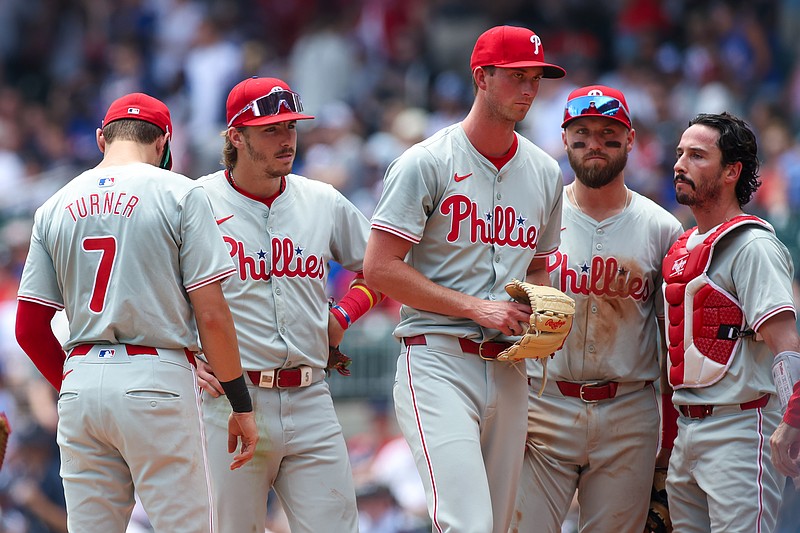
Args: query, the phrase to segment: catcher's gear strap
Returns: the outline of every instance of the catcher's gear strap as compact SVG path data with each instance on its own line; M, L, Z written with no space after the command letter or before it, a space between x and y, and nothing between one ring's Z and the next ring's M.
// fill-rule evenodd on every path
M772 367L772 372L780 403L782 409L786 409L785 421L794 427L800 427L800 387L797 386L800 381L800 353L793 351L784 351L776 355ZM794 423L789 423L791 419Z

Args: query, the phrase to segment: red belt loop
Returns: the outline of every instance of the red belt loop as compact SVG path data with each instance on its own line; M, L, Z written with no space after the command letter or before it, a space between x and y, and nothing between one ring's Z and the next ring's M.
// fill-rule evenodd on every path
M511 346L511 343L497 342L486 342L480 343L464 338L458 338L459 344L463 352L478 355L485 359L495 359L498 355ZM421 345L426 345L427 342L424 334L410 337L404 337L403 341L406 346Z
M184 352L188 361L192 366L196 368L197 366L196 360L195 353L187 348L184 348Z
M150 355L157 356L158 352L156 348L146 346L136 345L125 345L128 356L141 355Z
M70 351L68 357L79 356L85 356L92 349L94 345L90 344L83 344L77 346Z
M715 407L714 405L679 405L678 408L683 415L690 418L703 419L712 415ZM752 401L739 404L739 407L742 411L747 410L761 408L765 407L769 402L770 398L770 394L766 394L761 397Z

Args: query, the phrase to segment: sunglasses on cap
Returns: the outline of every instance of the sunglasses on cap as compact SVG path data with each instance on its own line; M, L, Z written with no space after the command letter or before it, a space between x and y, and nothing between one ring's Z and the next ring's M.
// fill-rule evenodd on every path
M249 103L242 109L228 122L228 128L235 122L238 117L249 110L252 110L253 117L270 116L277 115L283 104L290 112L299 113L303 112L303 107L300 95L292 91L281 89L276 89L268 94L254 100Z
M625 122L630 126L631 120L628 112L620 100L609 96L593 96L589 95L575 98L567 102L564 112L564 122L583 116L590 115L597 115L616 118Z

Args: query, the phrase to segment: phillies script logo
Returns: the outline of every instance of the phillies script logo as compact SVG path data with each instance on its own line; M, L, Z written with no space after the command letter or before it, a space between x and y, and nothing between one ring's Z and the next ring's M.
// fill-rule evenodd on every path
M547 261L547 269L548 273L560 268L560 289L565 292L587 295L592 294L620 298L630 297L635 300L642 301L647 300L652 292L651 281L631 274L631 272L620 265L615 257L604 257L592 256L591 265L585 263L577 269L569 267L569 255L557 252L549 257Z
M451 217L450 229L446 237L448 242L456 242L462 238L462 223L466 223L465 231L469 231L468 240L473 243L480 242L488 244L507 245L535 249L537 242L537 228L526 224L527 219L520 214L512 207L495 206L493 212L481 213L476 203L471 201L466 195L456 194L443 199L440 209L442 215Z
M267 281L271 276L280 277L296 277L323 278L325 274L325 263L320 256L310 254L305 256L303 248L294 244L290 238L280 239L276 238L271 241L271 254L261 250L251 255L246 254L244 243L226 235L223 240L228 244L230 256L237 262L239 279L244 280L249 279ZM271 268L268 255L272 257Z

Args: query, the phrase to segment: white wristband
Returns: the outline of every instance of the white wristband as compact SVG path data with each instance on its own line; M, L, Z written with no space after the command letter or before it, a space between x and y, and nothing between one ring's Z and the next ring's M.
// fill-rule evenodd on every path
M789 400L793 393L794 384L800 379L800 353L792 351L784 351L776 355L772 367L772 372L774 381L782 410L786 409Z

